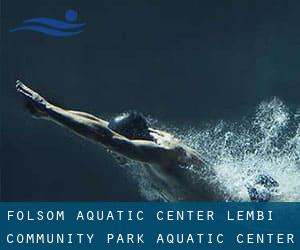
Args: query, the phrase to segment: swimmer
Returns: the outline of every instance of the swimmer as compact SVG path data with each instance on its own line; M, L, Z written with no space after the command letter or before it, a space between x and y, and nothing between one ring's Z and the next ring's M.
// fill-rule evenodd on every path
M137 161L143 164L151 176L151 181L156 189L160 191L161 199L166 201L187 200L222 201L230 199L224 190L218 183L215 172L212 166L205 161L198 152L184 144L167 132L149 127L147 119L141 114L137 112L126 112L108 121L87 113L65 109L51 104L47 100L18 80L16 86L17 91L25 98L28 110L37 118L50 120L67 128L79 135L94 142L101 144L111 152L125 159ZM190 167L193 167L197 171L210 178L200 178L196 180L191 174Z

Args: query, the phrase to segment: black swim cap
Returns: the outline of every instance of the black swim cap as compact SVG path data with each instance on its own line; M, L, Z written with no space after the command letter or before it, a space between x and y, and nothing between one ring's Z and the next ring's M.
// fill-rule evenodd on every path
M134 111L130 111L128 112L124 112L110 120L108 127L112 130L130 139L134 139L153 140L153 139L149 132L148 128L149 128L147 119L146 119L144 115L138 112Z

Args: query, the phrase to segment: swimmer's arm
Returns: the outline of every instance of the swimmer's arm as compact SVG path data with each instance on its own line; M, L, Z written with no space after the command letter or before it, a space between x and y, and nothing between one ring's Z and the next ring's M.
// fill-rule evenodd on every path
M85 118L100 122L105 122L103 123L107 122L102 119L91 114L84 112L71 110L67 110L70 112L74 114L75 115L81 116Z
M169 165L168 163L174 162L175 158L175 149L171 148L164 147L159 145L154 142L145 140L130 140L117 134L113 138L113 143L110 148L116 152L117 152L130 159L136 160L142 162L152 164L165 165Z
M103 137L103 143L108 143L104 140L112 136L109 132L107 126L108 122L89 114L83 112L75 111L71 111L61 108L50 103L44 98L21 82L17 81L16 88L18 92L24 96L27 103L30 104L30 108L33 112L36 117L45 119L53 121L70 129L80 135L89 139L98 141L100 137Z
M160 146L153 142L144 140L130 140L108 128L108 123L105 121L94 120L78 114L60 108L53 105L49 107L47 112L50 118L60 124L67 127L72 130L76 133L97 143L101 144L107 148L126 157L130 159L139 161L147 163L161 164L169 159L171 155L170 152L172 150Z
M162 164L167 161L170 161L172 149L162 147L153 142L144 140L130 140L108 128L108 122L101 120L96 120L85 117L53 105L51 105L46 109L49 119L54 121L70 129L81 136L101 144L107 148L130 159L147 163Z
M154 143L150 141L140 140L130 140L108 128L108 122L101 120L102 121L91 119L90 117L86 117L73 112L68 111L54 105L50 105L47 109L48 119L53 120L53 121L70 129L80 136L101 144L107 148L126 157L130 159L139 161L147 163L153 163L160 164L169 157L169 150L165 148L161 147Z
M162 147L151 141L139 140L130 140L116 133L108 128L108 122L89 114L76 111L71 111L61 108L50 103L44 98L20 82L17 82L16 88L18 92L22 94L29 103L41 114L39 117L45 119L53 121L88 139L92 140L103 145L111 150L123 155L131 159L149 163L155 163L160 164L165 161L170 161L172 149Z

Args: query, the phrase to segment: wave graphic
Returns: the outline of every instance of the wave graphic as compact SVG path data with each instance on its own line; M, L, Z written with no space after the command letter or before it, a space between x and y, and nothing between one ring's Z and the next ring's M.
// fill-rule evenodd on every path
M40 24L47 25L52 28L63 29L71 29L83 27L86 24L84 23L74 24L65 22L63 21L58 20L49 18L39 17L41 18L36 18L25 20L24 19L23 23L35 23Z
M37 26L31 25L33 26L25 26L16 28L10 31L12 32L25 30L38 32L46 34L51 36L62 37L71 36L76 35L84 31L82 30L70 32L56 30L41 26Z
M78 34L84 31L82 28L87 24L83 23L71 23L77 20L77 12L73 10L67 10L65 14L65 17L66 21L63 21L51 18L41 17L24 20L23 23L25 25L11 29L10 32L25 31L32 31L41 33L57 37L62 37L73 36Z
M262 102L251 115L235 122L225 121L219 121L212 124L206 124L204 129L186 129L172 128L166 129L174 134L186 144L195 149L213 166L217 174L217 183L221 183L218 189L225 194L230 200L241 201L249 201L249 196L245 185L259 174L268 174L274 178L279 184L279 194L272 200L277 201L300 201L300 108L289 107L277 97L270 100ZM137 182L141 193L146 199L153 200L161 199L162 195L160 190L151 184L151 178L147 173L144 167L135 163L130 166L130 174ZM196 167L189 168L191 177L191 181L203 180L215 182L208 176L203 176L201 172ZM199 191L202 187L199 183Z

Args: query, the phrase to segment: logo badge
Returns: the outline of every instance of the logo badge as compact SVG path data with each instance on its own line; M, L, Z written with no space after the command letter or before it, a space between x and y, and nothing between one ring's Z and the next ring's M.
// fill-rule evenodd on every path
M30 31L42 33L50 36L59 37L65 37L77 35L84 31L84 27L87 23L76 23L78 17L78 13L74 10L70 9L65 12L65 20L61 20L50 18L44 17L40 17L31 19L27 19L23 21L23 25L16 27L8 31L12 32L25 31Z

